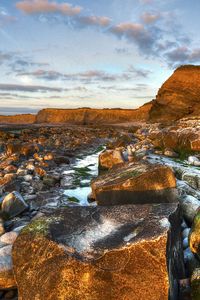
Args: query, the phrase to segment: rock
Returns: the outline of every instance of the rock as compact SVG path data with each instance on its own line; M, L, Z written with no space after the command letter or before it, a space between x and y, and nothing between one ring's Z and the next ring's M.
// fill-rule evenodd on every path
M7 216L10 218L12 218L20 214L28 208L28 206L25 202L22 196L17 192L15 191L5 196L2 202L2 212Z
M196 268L193 273L191 279L192 295L192 300L199 300L200 298L200 268Z
M121 150L104 150L99 156L99 169L102 170L107 170L111 168L116 165L121 164L123 164L125 162L123 157L122 152Z
M177 158L179 155L174 151L170 149L166 149L165 148L164 155L168 157Z
M200 111L199 95L200 93L200 66L194 66L186 65L178 68L173 74L163 85L159 90L156 99L153 103L152 107L150 111L150 122L162 122L164 123L182 118L185 116L187 117L190 115L198 115Z
M192 223L195 216L197 212L200 207L200 201L194 197L189 195L187 195L187 196L180 200L180 204L183 214L184 217L186 221L190 224Z
M194 165L197 163L198 166L198 162L200 166L200 161L197 157L193 156L189 156L188 159L189 164Z
M5 233L4 222L2 218L0 218L0 236L4 234Z
M12 245L9 245L2 248L0 248L0 289L3 289L16 288L16 284L13 273L13 268L11 255Z
M138 204L166 202L173 202L177 201L176 180L172 170L168 167L160 165L153 165L142 163L130 163L110 171L105 174L100 176L93 180L91 185L92 189L93 197L97 202L100 205L130 204L131 203Z
M197 174L188 172L184 172L182 178L182 180L186 181L192 188L197 189L199 188L199 178Z
M62 164L69 164L70 162L70 161L67 157L63 156L58 156L54 158L54 162L59 165Z
M180 278L184 278L184 273L182 259L180 227L180 219L176 204L160 204L158 205L139 205L104 207L74 207L58 210L53 214L49 214L42 218L38 219L23 229L15 242L12 253L13 257L14 271L19 293L19 299L24 300L41 299L74 299L101 300L132 299L163 300L174 299L176 283ZM171 272L168 277L168 267ZM169 291L169 282L171 286Z
M0 242L5 244L9 244L12 245L16 239L18 235L16 232L12 231L8 232L4 234L0 237Z
M189 246L189 244L188 237L185 237L183 241L183 248L184 250L188 248Z
M186 248L184 251L184 258L186 269L187 274L185 274L189 277L191 277L191 276L193 272L196 267L200 267L200 263L199 260L196 259L195 255L191 252L190 248Z
M193 223L190 233L189 238L189 242L190 248L192 252L197 254L200 258L200 212L199 210L195 217Z
M32 175L28 174L29 175L25 175L24 178L25 182L29 182L32 181L33 177Z
M43 178L43 184L48 186L49 187L53 187L58 183L61 181L54 176L52 175L45 175Z
M190 228L186 228L182 231L182 235L183 239L186 238L188 238L189 234L191 229Z

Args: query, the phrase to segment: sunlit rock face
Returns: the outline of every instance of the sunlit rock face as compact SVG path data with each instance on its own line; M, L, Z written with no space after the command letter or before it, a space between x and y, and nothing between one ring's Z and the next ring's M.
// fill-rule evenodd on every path
M137 109L44 109L38 112L36 119L36 123L59 123L80 124L84 125L89 124L101 124L116 123L132 121L139 120L147 120L149 111L152 105L153 104L149 103Z
M159 90L156 99L153 104L152 108L150 112L150 120L153 122L166 122L176 120L185 117L189 115L199 115L200 111L200 97L199 99L200 91L200 66L193 66L187 65L178 68L174 73L163 85Z
M177 202L176 181L173 171L168 167L160 165L151 165L143 163L129 163L114 169L105 174L98 177L92 181L92 189L93 197L99 205L133 204L162 203Z
M180 233L180 224L179 211L176 204L161 204L155 205L99 207L68 207L34 221L21 232L14 245L13 256L14 272L19 292L19 300L26 300L61 299L70 300L74 299L81 300L113 300L120 299L135 300L142 299L153 300L161 300L175 299L176 293L175 287L177 282L184 274L182 263L182 255Z
M31 124L35 122L36 118L36 116L31 114L21 114L23 115L7 116L0 115L0 124Z

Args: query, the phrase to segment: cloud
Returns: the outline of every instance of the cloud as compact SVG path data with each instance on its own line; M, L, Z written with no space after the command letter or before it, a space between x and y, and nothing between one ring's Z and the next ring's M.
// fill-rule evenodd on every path
M35 70L37 71L29 72L20 72L15 75L19 77L28 76L33 77L38 79L49 80L49 81L58 80L79 81L85 83L91 83L101 81L111 81L124 80L128 80L132 78L134 73L133 70L128 70L124 72L118 73L110 73L105 71L99 70L90 70L82 72L72 73L62 73L52 70L46 71L48 70Z
M156 28L147 29L143 24L137 23L127 22L129 23L121 23L112 27L110 30L111 32L120 38L124 38L128 40L128 41L136 44L141 52L144 54L150 54L153 52L155 43L159 38L160 31Z
M168 65L171 67L176 67L180 65L181 64L196 63L200 61L200 48L191 49L185 46L183 47L178 47L170 51L166 52L164 56L166 57Z
M142 4L151 4L155 1L153 0L140 0L138 1Z
M64 90L60 88L47 87L45 86L27 85L9 84L8 84L0 84L0 90L3 91L10 91L27 92L60 92Z
M152 71L144 69L140 68L141 69L137 68L133 67L135 66L131 66L128 68L128 72L132 73L133 74L137 77L140 77L147 78L151 72Z
M146 13L143 13L141 17L142 21L146 24L152 24L159 20L161 17L161 13L156 13L152 14L154 13L144 12Z
M107 17L103 16L82 16L78 18L77 18L76 22L83 26L91 26L108 27L111 23L111 19Z
M49 13L59 13L65 15L70 16L79 15L82 10L83 9L79 6L72 6L71 4L67 3L62 3L54 2L56 1L51 2L48 0L23 0L25 1L20 1L16 3L16 7L20 10L27 14Z
M16 17L10 15L5 8L0 7L0 27L1 27L7 24L15 22L17 20Z
M64 73L63 75L62 73L51 70L48 71L39 69L40 70L38 70L31 72L20 72L16 75L19 76L29 76L34 77L38 79L43 79L51 81L51 80L55 80L62 79L64 77Z
M0 107L0 116L1 114L6 115L22 114L31 113L37 113L38 109L34 109L29 107L15 107L11 106L13 107Z
M9 53L5 53L1 51L0 52L0 65L10 60L11 59L11 55Z

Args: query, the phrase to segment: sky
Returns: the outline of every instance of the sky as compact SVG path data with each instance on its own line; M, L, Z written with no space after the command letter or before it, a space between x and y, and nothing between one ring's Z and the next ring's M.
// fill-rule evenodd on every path
M194 0L72 0L68 3L64 0L0 0L0 114L35 113L39 110L47 107L68 108L88 107L99 108L136 108L155 98L157 92L162 83L169 77L178 66L185 64L200 64L200 37L199 33L200 23L199 13L200 9L200 0Z

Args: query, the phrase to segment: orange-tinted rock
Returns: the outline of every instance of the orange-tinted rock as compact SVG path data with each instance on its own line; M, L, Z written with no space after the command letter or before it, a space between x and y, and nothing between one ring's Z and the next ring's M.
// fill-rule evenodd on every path
M92 181L92 191L93 197L99 205L109 205L133 203L135 204L154 203L158 203L173 202L177 201L176 184L176 179L172 170L168 167L161 165L152 165L141 163L129 163L114 169L105 174L98 177Z
M118 123L138 120L147 120L149 111L152 105L153 104L149 103L137 109L79 109L44 109L38 112L36 119L36 123L60 123L81 124L87 124Z
M159 90L156 98L150 111L150 120L153 122L166 122L180 119L189 115L200 115L200 102L199 98L200 90L200 66L191 66L183 66L178 68L173 74L162 86Z
M6 116L0 115L0 124L31 124L35 122L36 118L36 116L35 115L27 114L21 114L23 115Z
M116 165L121 164L123 164L125 162L122 154L122 152L123 151L115 149L117 150L107 150L103 152L99 155L99 169L109 169Z
M180 219L176 204L161 204L156 205L101 207L81 207L65 208L45 217L38 219L23 229L15 242L13 249L13 259L14 271L19 293L19 299L24 300L56 300L60 299L71 300L114 300L118 299L135 300L163 300L174 299L176 282L185 275L182 260L182 254L180 234ZM171 271L168 277L168 269ZM172 287L169 289L169 282Z

